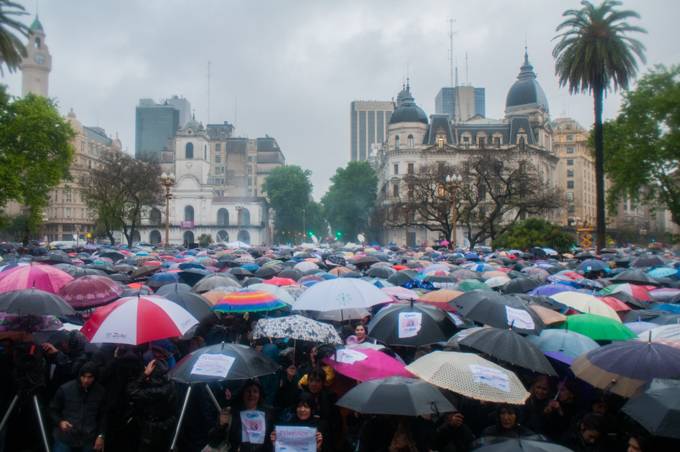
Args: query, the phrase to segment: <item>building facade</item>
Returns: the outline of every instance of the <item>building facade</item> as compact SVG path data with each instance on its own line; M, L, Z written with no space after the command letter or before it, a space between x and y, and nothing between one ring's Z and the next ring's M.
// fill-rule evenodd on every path
M49 87L49 75L52 65L52 57L46 43L46 36L42 25L37 16L36 16L29 29L28 43L26 45L26 55L21 62L20 67L22 74L22 96L31 93L42 96L48 97Z
M180 126L180 111L172 105L166 102L157 103L151 99L140 99L140 100L135 112L135 157L157 159L164 150L170 149L171 141L175 135Z
M408 188L404 180L407 175L417 172L421 167L442 162L463 171L467 163L487 153L496 157L506 152L508 162L519 160L530 162L546 184L553 185L558 161L552 150L552 128L550 124L547 100L525 53L525 59L517 79L508 92L504 119L499 120L489 119L476 116L467 121L455 122L446 114L435 114L428 117L416 103L407 84L399 94L396 107L388 127L388 138L373 162L378 176L378 207L386 210L408 196ZM391 227L384 225L381 238L384 243L412 246L434 242L443 238L439 234L421 226ZM457 224L457 246L466 246L463 227Z
M481 117L485 117L485 88L468 86L459 86L455 87L442 87L435 98L435 114L447 114L451 120L455 122L466 121L476 116Z
M395 107L394 103L390 101L353 101L350 105L350 134L351 138L350 153L350 161L365 161L380 147L387 137L387 129L391 115Z

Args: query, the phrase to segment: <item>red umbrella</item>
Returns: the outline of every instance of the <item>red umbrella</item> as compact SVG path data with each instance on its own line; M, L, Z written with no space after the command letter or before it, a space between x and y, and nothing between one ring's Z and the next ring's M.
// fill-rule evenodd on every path
M599 299L612 308L617 312L626 312L632 310L627 304L615 297L611 296L600 296Z
M29 265L22 265L0 273L0 293L17 290L34 288L57 294L63 285L73 280L72 276L54 266L43 264L31 264Z
M268 284L279 286L286 286L295 285L296 281L290 278L278 277L273 277L271 278L263 281L263 283Z
M71 281L62 287L59 293L71 306L77 309L85 309L99 306L110 302L120 297L124 288L106 276L92 275L87 275Z
M190 313L177 304L163 297L147 295L123 298L103 307L97 308L80 331L93 343L113 343L137 345L163 339L181 336L199 322Z

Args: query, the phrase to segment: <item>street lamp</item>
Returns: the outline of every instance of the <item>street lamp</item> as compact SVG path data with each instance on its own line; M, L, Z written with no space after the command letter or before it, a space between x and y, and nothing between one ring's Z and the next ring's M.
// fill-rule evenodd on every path
M167 173L163 172L160 177L161 183L165 189L166 210L165 215L165 247L167 248L169 245L169 229L170 221L169 214L170 216L169 203L172 197L171 190L175 183L175 176L171 173Z
M457 192L463 179L459 174L455 173L451 174L448 174L445 179L450 188L449 191L451 195L451 222L452 226L450 238L449 239L451 248L455 249L457 242L457 217L456 200Z

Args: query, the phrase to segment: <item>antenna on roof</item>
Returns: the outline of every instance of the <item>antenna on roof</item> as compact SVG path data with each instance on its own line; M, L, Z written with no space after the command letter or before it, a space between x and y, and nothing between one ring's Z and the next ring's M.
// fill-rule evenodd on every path
M465 52L465 74L466 78L465 85L468 86L469 86L470 82L469 81L469 63L468 52Z
M207 80L207 124L211 123L210 122L210 117L211 85L211 62L209 59L208 63Z
M450 86L454 86L454 68L453 45L453 40L454 34L453 25L455 21L453 18L450 18L448 22L449 22L449 61L450 69L449 67L450 77Z
M234 99L234 127L236 127L238 115L238 103L237 96L235 96Z

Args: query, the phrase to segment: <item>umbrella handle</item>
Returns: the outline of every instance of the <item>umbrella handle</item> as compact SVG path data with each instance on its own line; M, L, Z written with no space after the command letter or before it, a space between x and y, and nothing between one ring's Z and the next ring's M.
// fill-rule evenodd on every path
M177 441L181 428L184 416L185 415L190 395L192 390L192 386L190 385L187 390L183 403L178 421L173 437L170 448L171 451L175 450Z
M205 388L207 391L211 400L215 406L218 411L219 413L222 409L214 394L208 383L205 383Z

